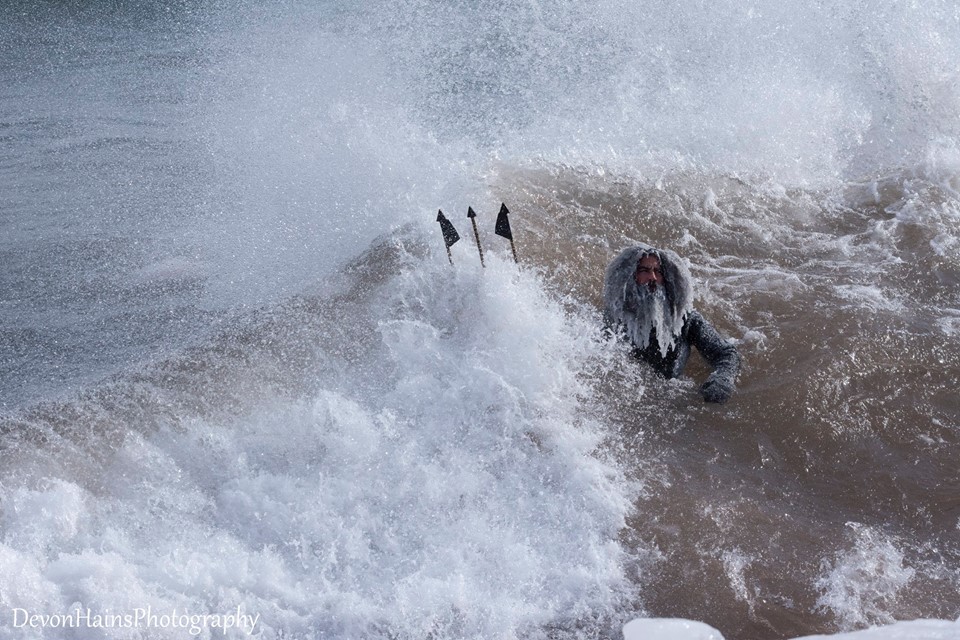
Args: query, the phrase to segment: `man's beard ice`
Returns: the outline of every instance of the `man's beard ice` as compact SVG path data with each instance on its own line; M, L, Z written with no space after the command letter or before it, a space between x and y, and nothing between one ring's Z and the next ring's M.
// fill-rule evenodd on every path
M622 320L626 328L627 335L638 348L645 349L650 344L651 330L655 330L657 343L661 354L664 358L674 345L682 327L682 318L674 318L663 286L657 286L651 291L649 287L630 282L626 285L625 290Z

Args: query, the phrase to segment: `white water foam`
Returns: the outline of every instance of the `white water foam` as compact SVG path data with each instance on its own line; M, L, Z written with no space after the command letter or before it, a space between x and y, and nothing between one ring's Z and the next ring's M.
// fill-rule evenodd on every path
M14 607L44 614L61 614L79 607L117 613L140 607L211 614L240 608L259 617L261 637L540 637L543 628L595 634L600 627L621 623L630 591L617 537L629 509L631 484L597 451L604 429L581 411L591 392L579 375L605 355L590 326L545 295L535 276L489 255L487 269L423 262L391 279L368 310L379 322L372 352L308 399L274 401L251 415L230 421L182 420L150 435L129 433L98 477L85 480L53 479L32 488L13 488L1 511L6 535L0 547L0 616L8 620ZM89 629L86 638L124 638L122 629ZM0 638L28 637L8 626ZM156 629L156 637L180 637L172 630ZM53 628L42 637L60 637Z
M905 564L903 552L887 537L880 531L855 523L850 523L853 544L849 550L839 555L832 561L823 561L823 574L815 585L821 593L818 606L833 613L844 630L870 624L890 624L896 621L889 613L900 592L909 585L916 571Z
M956 640L960 635L960 618L956 621L918 619L853 632L828 635L803 636L794 640ZM723 640L723 635L715 629L699 622L681 619L637 619L624 626L624 640Z

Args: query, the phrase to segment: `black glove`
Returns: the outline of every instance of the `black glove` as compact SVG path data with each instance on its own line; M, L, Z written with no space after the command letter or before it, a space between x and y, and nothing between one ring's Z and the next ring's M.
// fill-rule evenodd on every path
M733 382L726 377L712 373L701 387L701 392L705 401L708 402L721 404L727 401L733 393L735 388Z

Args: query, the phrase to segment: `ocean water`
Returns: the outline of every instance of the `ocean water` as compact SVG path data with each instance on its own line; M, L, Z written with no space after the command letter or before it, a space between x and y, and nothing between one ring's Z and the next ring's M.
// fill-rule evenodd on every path
M960 115L960 14L951 2L560 2L386 0L371 2L32 2L0 9L0 638L262 637L267 638L620 638L623 624L635 618L685 618L710 624L730 640L840 633L911 619L956 620L960 614ZM708 369L696 360L683 380L661 381L600 333L599 297L605 263L633 240L673 249L690 261L700 311L737 344L745 361L735 397L722 407L704 405L695 390ZM501 202L510 206L519 265L492 226ZM179 616L225 616L239 611L257 621L221 632L221 618L176 627ZM441 208L463 236L447 257L435 218ZM478 257L466 207L474 206L487 266ZM145 609L168 618L131 622Z

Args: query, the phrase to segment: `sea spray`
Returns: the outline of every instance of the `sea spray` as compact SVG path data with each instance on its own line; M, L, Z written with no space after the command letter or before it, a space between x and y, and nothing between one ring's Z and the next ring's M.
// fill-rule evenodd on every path
M631 484L602 449L605 428L581 410L592 392L581 373L606 355L589 319L564 310L542 288L539 278L492 254L484 271L413 257L396 275L369 289L362 311L379 327L365 337L373 347L330 378L317 381L321 389L301 399L278 398L234 419L189 418L142 436L130 435L107 460L96 495L61 482L50 485L47 498L23 496L22 505L62 500L81 512L68 521L45 516L29 528L17 511L4 511L6 526L25 533L7 541L24 570L3 575L29 575L54 588L40 604L27 593L8 604L51 617L77 600L94 611L143 608L213 613L242 605L269 637L289 633L314 636L485 637L535 634L547 626L560 635L615 627L630 608L632 589L624 573L626 557L618 538L630 506ZM37 517L37 509L19 509L24 517Z

